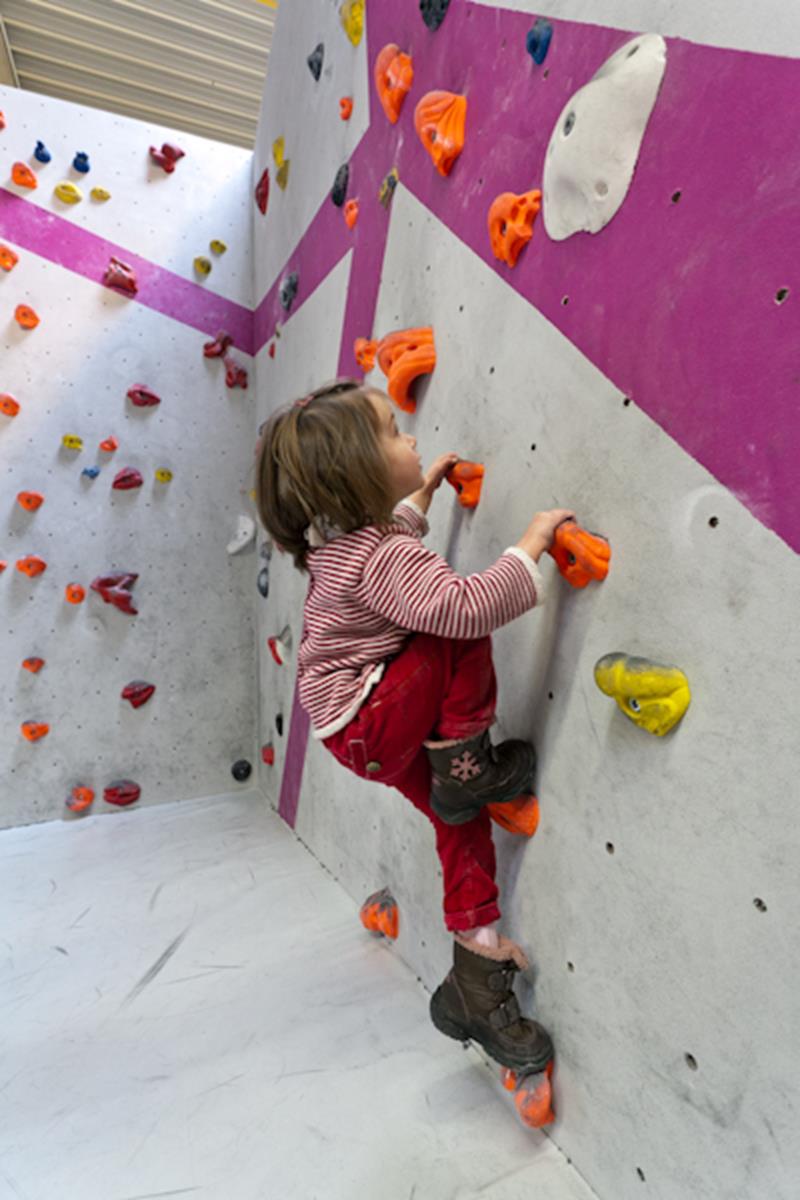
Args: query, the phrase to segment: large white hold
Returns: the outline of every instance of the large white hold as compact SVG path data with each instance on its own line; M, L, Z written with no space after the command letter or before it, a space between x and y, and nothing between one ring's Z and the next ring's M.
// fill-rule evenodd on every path
M647 124L666 68L666 43L660 35L648 34L634 38L616 51L581 89L572 96L560 114L547 148L543 178L543 217L546 231L553 240L563 240L580 231L595 233L607 225L619 209L627 193L638 157Z

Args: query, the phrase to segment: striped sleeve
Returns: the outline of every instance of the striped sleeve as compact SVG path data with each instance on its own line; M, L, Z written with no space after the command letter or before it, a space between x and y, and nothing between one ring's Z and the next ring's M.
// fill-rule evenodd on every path
M417 505L409 499L403 499L395 508L392 515L393 521L407 527L411 533L419 537L425 536L429 529L427 517Z
M414 537L392 535L383 539L366 564L362 578L361 600L368 608L409 631L430 633L442 637L472 639L484 636L534 607L541 592L541 578L535 562L517 547L506 550L494 564L483 572L463 577L454 572L443 558Z

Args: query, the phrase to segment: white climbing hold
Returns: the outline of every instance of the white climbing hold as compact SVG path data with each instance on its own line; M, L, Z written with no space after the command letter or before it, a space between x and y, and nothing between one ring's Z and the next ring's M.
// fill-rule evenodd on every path
M606 61L588 83L576 92L564 107L552 133L545 158L543 178L543 216L546 233L554 240L563 240L580 231L595 233L608 224L622 205L631 182L646 129L666 68L666 43L660 35L646 34L628 41Z
M256 529L255 523L252 518L245 515L239 515L237 523L236 534L227 547L227 551L228 555L235 555L248 547L255 537Z

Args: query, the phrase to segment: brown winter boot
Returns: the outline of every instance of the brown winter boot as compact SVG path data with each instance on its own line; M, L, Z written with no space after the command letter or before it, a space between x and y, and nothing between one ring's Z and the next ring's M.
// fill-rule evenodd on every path
M498 949L464 941L456 935L454 951L454 966L432 997L429 1010L434 1024L445 1035L465 1042L470 1039L480 1044L496 1063L519 1070L543 1071L555 1055L551 1037L541 1025L521 1015L513 989L513 979L517 970L526 968L528 963L520 947L510 939L500 936Z
M475 818L485 804L511 801L520 795L531 791L536 762L535 751L531 743L515 739L505 741L496 746L491 745L489 731L485 730L471 739L441 746L427 743L425 748L433 771L431 808L447 824L461 824Z

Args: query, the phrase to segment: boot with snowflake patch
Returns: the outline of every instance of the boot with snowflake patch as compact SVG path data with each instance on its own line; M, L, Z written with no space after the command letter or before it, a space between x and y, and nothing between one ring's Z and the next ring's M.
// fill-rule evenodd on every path
M535 750L530 743L515 739L505 741L494 747L490 741L489 730L484 731L469 740L441 744L427 743L425 747L433 772L431 808L447 824L460 824L474 819L485 805L510 801L531 790L536 762Z

